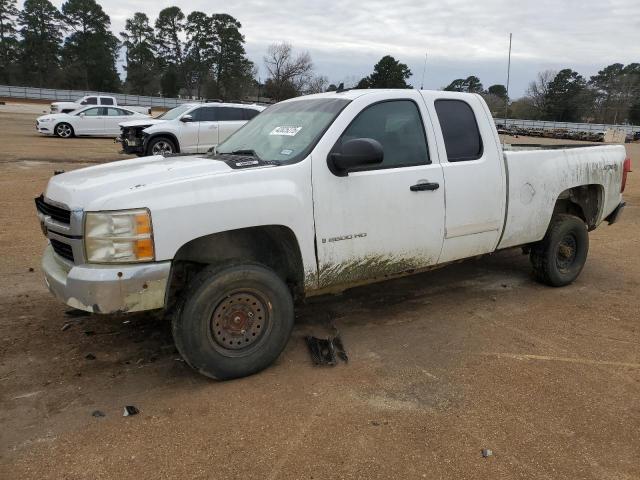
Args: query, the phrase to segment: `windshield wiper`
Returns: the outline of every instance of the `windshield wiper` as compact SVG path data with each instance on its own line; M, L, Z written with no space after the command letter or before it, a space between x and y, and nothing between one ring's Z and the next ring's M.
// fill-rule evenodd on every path
M247 155L254 156L258 158L260 158L259 157L255 151L256 150L250 149L241 149L230 152L233 155Z

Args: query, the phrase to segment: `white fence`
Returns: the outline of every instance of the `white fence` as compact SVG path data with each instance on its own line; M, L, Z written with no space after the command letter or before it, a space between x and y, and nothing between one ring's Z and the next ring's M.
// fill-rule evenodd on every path
M607 130L621 130L628 134L640 131L640 126L630 125L593 124L591 123L574 123L532 120L510 119L506 119L495 118L495 123L508 128L514 127L532 130L563 130L582 132L603 132Z
M167 98L162 97L144 96L90 91L53 89L0 85L0 97L10 98L43 100L58 101L73 101L87 95L107 95L115 97L118 103L122 105L132 105L169 108L173 108L180 104L192 101L187 99Z

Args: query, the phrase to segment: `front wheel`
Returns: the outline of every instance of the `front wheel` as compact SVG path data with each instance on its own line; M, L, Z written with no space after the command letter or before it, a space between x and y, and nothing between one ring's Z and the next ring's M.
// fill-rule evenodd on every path
M209 377L219 379L230 379L246 376L263 370L275 361L286 345L291 334L294 320L293 301L291 294L285 283L271 270L257 263L216 268L206 267L192 282L173 318L172 327L176 347L188 364L197 371Z
M586 262L589 246L589 241L587 227L583 220L575 216L566 214L559 214L553 217L548 230L543 240L532 246L529 257L533 267L534 274L538 281L554 287L560 287L572 283L580 274Z
M155 155L160 155L164 156L176 153L177 151L176 147L173 141L167 138L163 137L158 137L151 140L147 148L147 154L157 156Z
M54 131L56 135L57 136L63 138L70 138L74 136L74 132L73 128L70 124L66 123L60 123L55 126L55 127Z

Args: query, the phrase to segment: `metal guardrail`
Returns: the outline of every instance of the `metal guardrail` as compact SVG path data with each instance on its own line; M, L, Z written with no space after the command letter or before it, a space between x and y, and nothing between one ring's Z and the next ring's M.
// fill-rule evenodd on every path
M573 132L603 132L607 130L621 130L628 134L640 131L640 126L632 125L595 124L591 123L576 123L532 120L508 119L494 118L496 124L508 128L517 128L531 130L565 130Z
M79 98L89 95L106 95L115 97L119 105L126 105L152 107L173 108L184 103L192 102L194 100L184 99L159 97L123 94L91 91L54 89L0 85L0 97L23 99L61 101L74 101Z

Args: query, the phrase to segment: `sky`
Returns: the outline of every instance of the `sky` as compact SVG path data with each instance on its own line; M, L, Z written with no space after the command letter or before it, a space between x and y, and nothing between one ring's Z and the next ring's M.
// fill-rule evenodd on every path
M413 73L408 83L421 87L425 53L427 57L424 89L440 89L455 79L476 75L486 87L497 83L506 84L509 32L513 32L510 96L516 98L524 94L528 85L540 71L573 68L587 78L608 64L640 62L640 0L346 0L330 2L315 0L237 0L231 3L202 0L97 0L111 18L113 30L117 33L123 30L125 22L136 11L146 12L153 22L161 8L176 5L186 14L196 9L208 13L229 13L241 22L248 56L257 66L263 82L266 76L263 57L269 44L288 40L298 51L308 51L312 57L316 73L327 76L331 83L351 82L371 73L374 64L383 56L388 54L408 65ZM59 8L64 1L53 0Z

